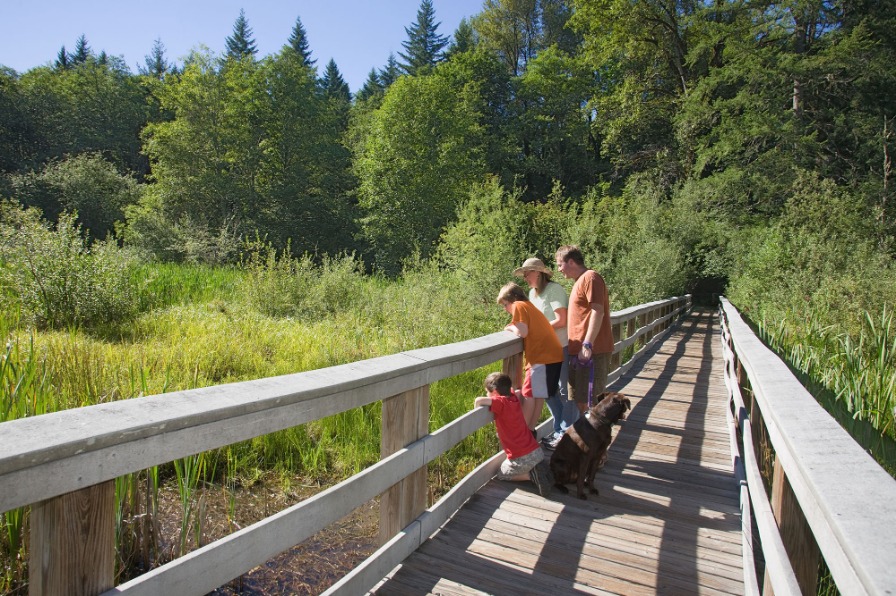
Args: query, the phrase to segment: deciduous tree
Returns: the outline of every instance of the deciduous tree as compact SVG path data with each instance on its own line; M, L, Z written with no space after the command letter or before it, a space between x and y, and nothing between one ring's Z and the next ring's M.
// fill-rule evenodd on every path
M390 87L381 106L372 116L369 133L355 162L360 184L360 203L364 210L363 231L375 252L376 266L392 275L399 272L403 261L417 250L424 257L431 255L442 229L454 216L458 203L485 171L481 156L482 134L477 115L443 76L402 77Z

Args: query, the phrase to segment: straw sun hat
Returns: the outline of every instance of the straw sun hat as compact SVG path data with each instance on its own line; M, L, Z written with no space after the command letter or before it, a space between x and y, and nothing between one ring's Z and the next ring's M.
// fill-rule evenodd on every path
M529 258L524 261L522 266L513 271L513 276L523 277L526 271L535 271L544 273L550 278L554 273L548 268L547 268L541 260L537 258Z

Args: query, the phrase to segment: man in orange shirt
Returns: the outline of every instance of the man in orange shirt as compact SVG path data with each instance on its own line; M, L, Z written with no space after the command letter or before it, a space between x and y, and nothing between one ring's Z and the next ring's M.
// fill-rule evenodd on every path
M575 401L580 412L584 413L600 394L606 390L610 359L614 346L610 317L610 307L607 287L603 278L596 272L586 267L582 253L577 246L567 245L560 247L555 254L556 268L567 278L575 280L569 299L568 316L568 352L570 359L569 386L569 398Z

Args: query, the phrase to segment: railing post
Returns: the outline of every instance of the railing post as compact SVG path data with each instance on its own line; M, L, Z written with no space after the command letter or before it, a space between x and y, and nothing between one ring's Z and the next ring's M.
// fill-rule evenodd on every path
M616 370L620 365L622 356L621 351L617 352L614 351L611 357L610 371ZM622 323L617 323L612 325L612 331L614 343L619 342L621 338L622 328Z
M29 595L36 596L63 594L77 596L94 596L114 587L115 529L114 525L115 503L115 481L111 480L37 503L31 507L31 537L29 571Z
M513 382L513 387L521 389L523 380L523 353L519 353L504 359L502 365L502 372L509 375Z
M426 435L429 429L429 386L427 385L383 400L382 407L381 436L381 457L385 458ZM425 464L382 494L380 508L380 541L384 544L426 510L428 493L427 482L427 468Z
M782 540L802 594L816 594L820 556L820 551L809 526L794 494L779 459L776 458L774 469L770 503L779 529ZM766 573L764 594L772 594L769 577Z

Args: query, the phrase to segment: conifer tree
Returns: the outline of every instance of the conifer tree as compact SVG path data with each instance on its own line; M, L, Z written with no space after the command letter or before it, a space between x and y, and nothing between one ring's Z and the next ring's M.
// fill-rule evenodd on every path
M401 74L401 69L393 53L390 53L385 67L379 71L378 78L381 85L384 90L388 89L398 78Z
M154 42L152 50L150 54L145 56L145 67L139 67L140 74L154 77L161 80L172 69L165 56L165 46L158 37Z
M301 22L300 17L297 17L291 34L288 40L290 47L303 58L303 64L308 67L313 67L317 60L311 60L311 53L306 32Z
M343 78L333 58L327 63L323 76L320 80L320 86L325 96L334 99L350 102L351 98L350 90L348 85Z
M371 69L365 82L359 91L356 96L357 99L363 101L368 99L383 92L384 90L377 73L376 69Z
M77 39L76 46L74 53L70 57L72 64L82 64L86 62L90 56L91 51L86 38L83 34Z
M417 20L412 26L404 28L409 39L401 43L407 52L399 54L404 61L401 65L403 71L408 74L413 75L421 73L430 68L442 59L442 50L448 43L448 38L437 33L437 29L440 24L435 22L435 13L431 0L422 0L417 13Z
M57 55L57 58L54 65L56 69L67 69L70 65L70 60L69 55L64 45L63 45Z
M226 38L226 44L227 56L234 59L241 59L245 57L253 57L257 52L256 43L253 37L252 29L250 28L243 9L241 9L240 14L235 23L233 29L233 35Z
M453 41L450 45L447 54L449 56L471 50L475 47L476 43L475 32L471 23L464 17L460 22L453 36Z

